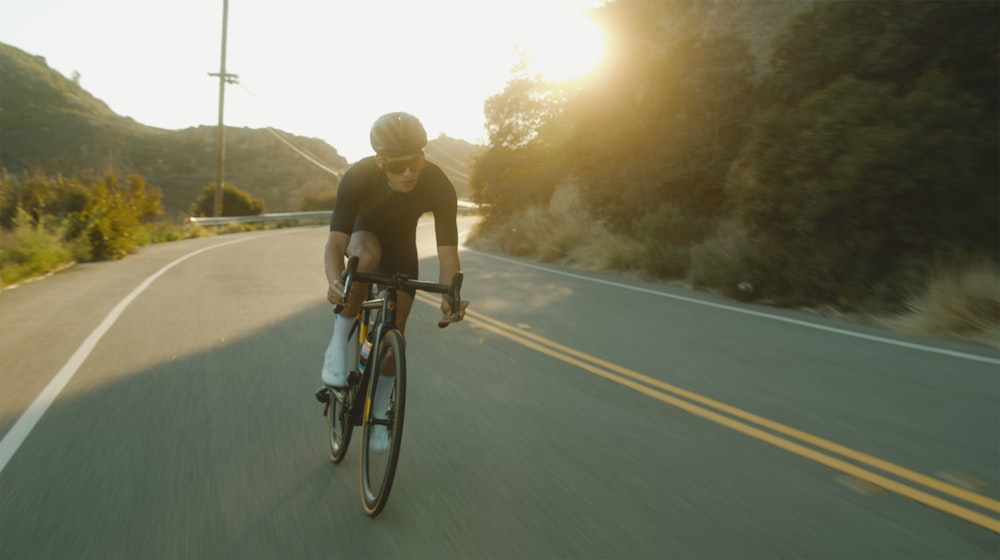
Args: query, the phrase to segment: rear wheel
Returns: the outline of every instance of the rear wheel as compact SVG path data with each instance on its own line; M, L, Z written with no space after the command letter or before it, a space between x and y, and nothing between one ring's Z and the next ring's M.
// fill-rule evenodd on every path
M369 378L370 387L368 395L371 406L367 407L363 430L361 474L361 486L364 509L369 516L376 516L386 504L392 484L400 452L404 415L406 371L404 342L400 333L394 330L385 332L375 361L369 360L369 367L376 366L379 372L395 372L395 375L382 375L373 371ZM376 395L387 395L384 403L377 403Z
M328 400L326 414L328 433L328 448L330 460L335 463L340 463L345 456L349 445L353 429L345 403L349 397L349 391L345 389L338 389L328 388Z

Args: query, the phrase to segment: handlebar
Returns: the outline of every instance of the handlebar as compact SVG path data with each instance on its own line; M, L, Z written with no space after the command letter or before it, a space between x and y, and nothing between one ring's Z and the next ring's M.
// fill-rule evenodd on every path
M393 289L411 288L441 294L447 294L450 308L457 314L461 309L461 288L464 276L461 271L455 272L449 284L433 283L412 279L407 275L398 273L391 277L382 277L366 273L358 272L358 256L351 256L341 276L344 287L345 299L350 292L351 286L356 281L360 282L380 284ZM450 323L445 322L438 322L439 329L447 327ZM344 305L338 305L334 308L336 313L340 313L343 309Z

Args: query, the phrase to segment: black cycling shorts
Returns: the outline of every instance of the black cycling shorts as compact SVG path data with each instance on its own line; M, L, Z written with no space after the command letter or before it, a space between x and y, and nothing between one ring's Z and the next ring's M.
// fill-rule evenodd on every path
M413 279L417 279L419 274L418 254L416 245L415 232L392 232L380 231L358 214L353 231L365 231L375 235L381 245L381 258L376 269L376 274L390 277L398 273L406 274ZM413 296L416 292L415 288L405 288L401 290Z

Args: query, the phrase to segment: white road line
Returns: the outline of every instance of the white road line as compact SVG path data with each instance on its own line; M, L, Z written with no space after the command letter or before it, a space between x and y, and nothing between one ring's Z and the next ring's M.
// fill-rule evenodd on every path
M17 421L0 442L0 474L4 470L10 460L42 417L76 373L102 338L134 300L158 278L177 265L199 254L222 247L258 238L260 236L253 236L215 245L198 250L181 257L166 265L145 280L114 307L111 311L78 348L66 363Z
M991 364L1000 365L1000 359L944 349L846 330L737 307L663 292L567 272L502 257L468 248L463 246L464 251L495 260L535 269L584 281L606 285L724 310L796 325L846 336L932 353Z

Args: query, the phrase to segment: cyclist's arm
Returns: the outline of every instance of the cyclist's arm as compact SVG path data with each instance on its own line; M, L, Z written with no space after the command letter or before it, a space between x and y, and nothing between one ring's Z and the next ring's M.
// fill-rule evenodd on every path
M458 246L440 246L437 248L440 270L439 283L444 284L450 284L454 273L460 271L461 267L458 250ZM446 294L443 299L447 299Z
M429 166L430 170L437 173L437 177L433 208L439 264L440 268L439 279L439 284L450 284L455 273L461 270L458 248L457 213L457 198L455 190L452 184L445 174L436 166ZM465 309L468 305L467 301L459 302L459 309L451 309L447 294L442 295L441 309L444 316L439 323L449 323L462 320Z
M341 275L345 267L344 258L350 239L349 235L339 231L331 231L328 236L324 257L325 270L329 288L327 299L334 304L341 304L343 296L342 290Z

